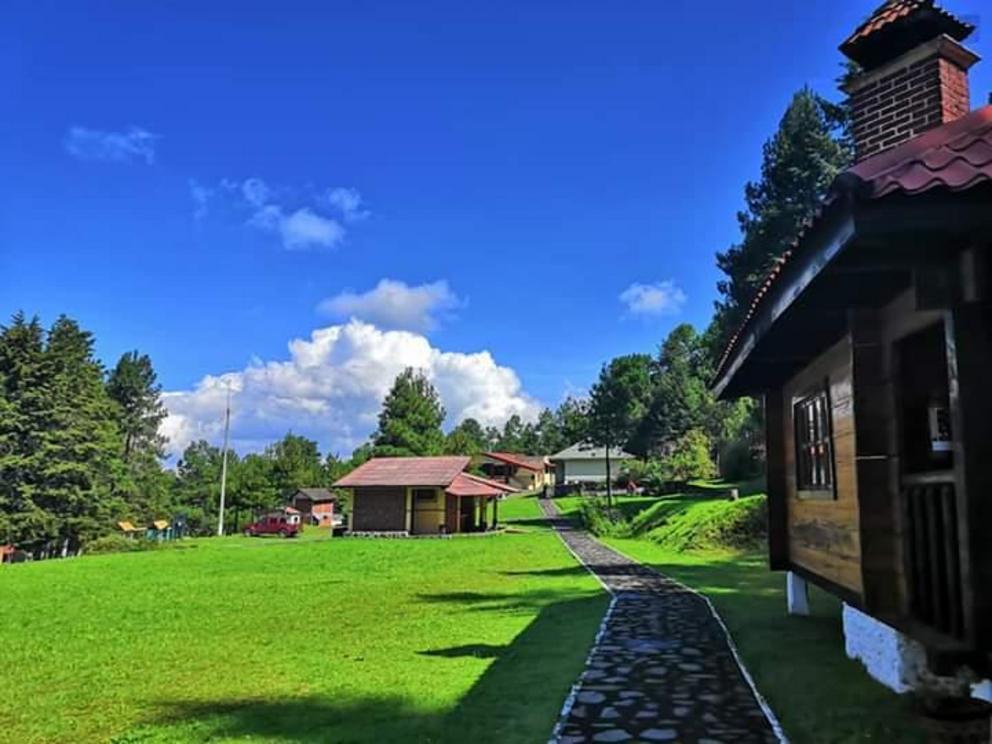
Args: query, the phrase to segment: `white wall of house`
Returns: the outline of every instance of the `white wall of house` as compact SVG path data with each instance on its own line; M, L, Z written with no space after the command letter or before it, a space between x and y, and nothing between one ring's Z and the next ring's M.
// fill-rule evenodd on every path
M585 458L587 459L563 460L564 466L564 482L606 482L606 460ZM611 478L616 479L621 472L623 460L611 460L610 465Z

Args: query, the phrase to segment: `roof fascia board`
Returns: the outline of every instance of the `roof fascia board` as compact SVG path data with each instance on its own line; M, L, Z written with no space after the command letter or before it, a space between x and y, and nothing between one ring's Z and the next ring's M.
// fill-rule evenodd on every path
M713 393L719 398L753 352L758 343L768 330L792 305L828 264L854 239L857 231L852 209L848 206L842 210L840 215L826 224L811 238L815 245L814 249L802 251L804 255L792 260L786 269L791 276L787 279L783 276L772 290L777 295L773 302L761 303L757 317L753 319L744 341L723 373L712 386Z

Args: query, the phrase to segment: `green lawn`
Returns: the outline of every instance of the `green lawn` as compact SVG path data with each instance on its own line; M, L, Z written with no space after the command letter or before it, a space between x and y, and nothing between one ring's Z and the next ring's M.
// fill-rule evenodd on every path
M531 494L511 495L499 503L498 517L501 522L517 521L527 524L539 522L545 518L541 509L537 495L532 493Z
M184 541L184 549L89 557L0 568L0 653L5 682L0 702L0 739L20 742L330 741L527 742L546 741L567 691L577 676L608 601L593 578L580 570L552 532L534 532L441 540L322 539L314 530L306 540L228 538Z

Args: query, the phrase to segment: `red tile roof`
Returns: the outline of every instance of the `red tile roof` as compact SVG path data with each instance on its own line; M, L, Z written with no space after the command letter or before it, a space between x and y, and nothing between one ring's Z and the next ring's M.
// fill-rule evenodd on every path
M864 183L863 195L874 199L898 192L913 195L936 188L944 188L955 191L965 190L981 182L992 180L992 106L986 106L963 117L908 141L902 145L867 159L847 171Z
M460 473L446 489L446 493L455 496L498 496L508 493L516 492L516 489L497 482L467 473Z
M469 464L470 458L466 456L443 456L441 457L391 457L373 458L333 484L334 487L348 488L374 486L409 486L448 487Z
M803 239L845 191L860 199L878 199L893 194L915 195L936 189L958 192L992 181L992 104L863 161L838 176L820 207L805 224L797 237L776 262L756 294L740 326L728 344L717 366L717 376L722 375L735 350L743 332L795 253L803 248Z
M847 56L863 64L870 63L876 64L887 57L891 59L901 53L906 44L913 45L946 33L960 42L973 32L975 26L960 20L935 4L935 0L888 0L879 7L841 44L840 49ZM902 38L902 46L897 41L893 47L893 33ZM888 49L880 56L876 53L879 49Z
M543 472L545 468L544 458L535 456L520 455L515 453L493 452L484 452L483 455L492 459L519 467L537 472Z

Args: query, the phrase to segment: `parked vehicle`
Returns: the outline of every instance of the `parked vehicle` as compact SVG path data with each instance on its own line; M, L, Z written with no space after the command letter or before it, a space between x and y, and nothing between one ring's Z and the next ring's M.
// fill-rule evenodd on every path
M265 515L245 528L244 535L251 537L256 537L264 535L280 535L286 538L295 537L302 532L303 527L300 513L294 509L286 509Z

